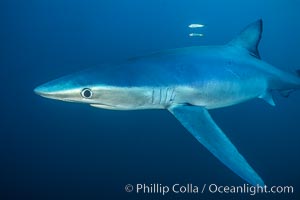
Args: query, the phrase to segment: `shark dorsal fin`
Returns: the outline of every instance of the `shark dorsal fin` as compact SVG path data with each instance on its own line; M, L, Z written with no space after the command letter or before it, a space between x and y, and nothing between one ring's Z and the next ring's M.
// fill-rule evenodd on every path
M240 47L246 49L250 54L251 55L256 57L260 59L260 56L258 50L258 45L261 38L262 32L263 23L261 19L254 22L249 25L235 38L229 42L229 45L234 46Z

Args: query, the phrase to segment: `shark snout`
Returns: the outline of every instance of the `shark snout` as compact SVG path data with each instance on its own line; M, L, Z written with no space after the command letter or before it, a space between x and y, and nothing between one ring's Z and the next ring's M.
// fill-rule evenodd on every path
M33 89L34 93L36 93L38 95L42 96L42 95L46 93L43 87L39 86L35 88L34 87L34 91Z
M47 92L46 88L41 85L42 86L39 86L34 89L34 93L35 93L40 96L45 96L49 95L49 92Z
M65 81L60 78L61 79L56 79L45 83L38 86L34 89L34 92L38 95L47 98L56 99L60 99L65 96L65 93L70 89L66 83L68 82L66 81Z
M57 99L57 100L61 98L61 94L60 93L62 92L51 90L46 84L38 86L34 89L34 93L35 93L40 96L47 98L53 99Z
M55 90L51 87L47 86L47 84L46 84L39 86L34 89L34 92L38 95L46 98L60 100L68 100L68 95L66 95L66 91L60 90Z
M67 101L77 101L81 99L80 93L81 89L79 88L73 87L63 82L54 80L36 87L33 91L38 95L46 98L58 100Z

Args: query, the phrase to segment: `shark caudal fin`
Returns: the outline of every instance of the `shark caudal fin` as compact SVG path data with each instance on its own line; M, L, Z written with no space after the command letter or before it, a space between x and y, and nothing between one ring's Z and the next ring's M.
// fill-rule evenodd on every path
M260 59L259 50L258 52L258 47L262 34L263 27L263 23L262 19L260 19L256 21L247 26L239 35L228 43L229 46L233 46L241 48L247 50L249 53L251 55L259 59Z
M299 69L297 71L296 69L296 74L300 79L300 69Z
M290 81L289 81L283 84L283 85L287 84L288 86L287 88L279 89L279 94L280 92L281 96L285 97L289 97L290 94L295 91L300 89L300 69L299 69L295 71L295 74L289 74L289 76L290 76L288 80L292 80Z

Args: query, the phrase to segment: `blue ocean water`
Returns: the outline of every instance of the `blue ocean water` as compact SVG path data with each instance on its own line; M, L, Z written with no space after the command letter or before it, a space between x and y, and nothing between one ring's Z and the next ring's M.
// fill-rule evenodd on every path
M259 194L252 196L248 194L212 194L208 192L201 194L144 194L128 193L124 191L125 184L155 184L172 185L176 183L184 185L190 183L201 186L205 184L232 185L241 185L245 182L229 170L196 141L167 111L150 110L146 111L112 111L93 108L85 105L68 103L44 99L34 94L33 90L37 85L69 73L105 63L114 62L164 49L190 46L224 44L238 34L246 25L260 18L264 19L264 30L259 49L262 58L275 66L288 71L292 71L300 68L299 52L300 42L300 4L297 0L281 1L267 0L263 1L213 0L209 1L195 0L96 1L70 0L2 0L0 4L1 72L1 87L0 180L0 199L172 199L300 199L300 160L299 155L300 133L299 129L300 115L300 91L293 93L288 99L275 94L276 107L272 107L261 100L255 100L231 107L215 110L210 112L217 123L268 185L283 186L290 185L294 187L294 194ZM206 25L201 31L205 37L188 37L190 23L202 23Z

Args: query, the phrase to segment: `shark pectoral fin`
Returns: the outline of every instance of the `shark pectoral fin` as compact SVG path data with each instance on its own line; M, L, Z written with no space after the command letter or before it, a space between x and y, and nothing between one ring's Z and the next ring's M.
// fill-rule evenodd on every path
M258 97L266 101L269 105L273 106L277 106L276 105L273 99L272 95L269 91L260 96Z
M215 123L211 117L206 109L202 107L191 106L187 105L177 105L171 107L168 109L182 124L197 140L207 148L210 152L235 173L248 182L253 185L257 185L258 184L262 186L265 185L263 181L260 177L251 167L231 142L222 131Z

